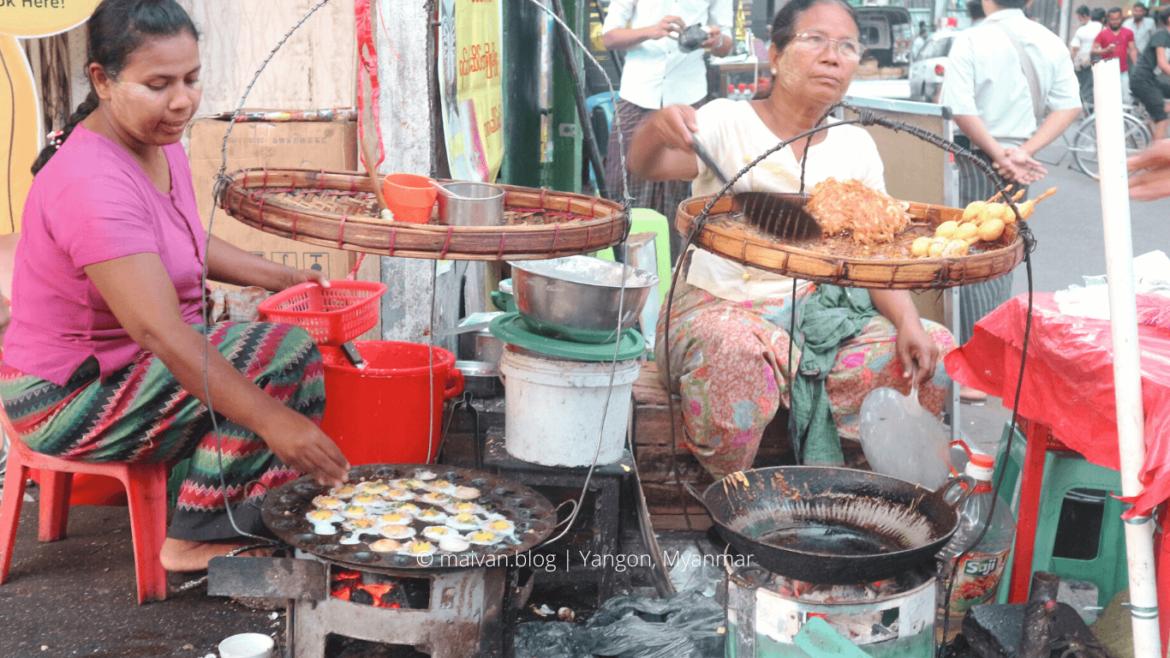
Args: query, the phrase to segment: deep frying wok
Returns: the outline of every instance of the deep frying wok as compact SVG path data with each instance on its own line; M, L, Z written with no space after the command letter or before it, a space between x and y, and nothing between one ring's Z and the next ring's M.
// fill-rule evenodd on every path
M756 563L784 577L823 584L846 584L882 580L931 561L957 530L959 519L958 509L975 486L970 477L953 478L934 492L909 482L871 472L829 467L776 467L734 473L709 486L702 494L687 486L706 507L724 539ZM946 501L947 493L965 480L968 485L953 504Z

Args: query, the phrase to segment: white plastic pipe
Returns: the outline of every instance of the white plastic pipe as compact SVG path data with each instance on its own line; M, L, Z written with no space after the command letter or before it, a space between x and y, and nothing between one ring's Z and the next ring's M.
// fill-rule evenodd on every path
M1144 436L1144 419L1133 271L1132 242L1119 64L1117 59L1103 60L1092 67L1094 78L1097 143L1104 228L1104 241L1109 291L1118 435L1123 496L1137 496L1143 489L1138 477L1146 456ZM1152 519L1146 517L1126 522L1125 529L1135 658L1162 658L1158 619Z
M1060 5L1058 32L1060 40L1067 45L1069 41L1069 35L1071 16L1071 9L1073 0L1061 0Z

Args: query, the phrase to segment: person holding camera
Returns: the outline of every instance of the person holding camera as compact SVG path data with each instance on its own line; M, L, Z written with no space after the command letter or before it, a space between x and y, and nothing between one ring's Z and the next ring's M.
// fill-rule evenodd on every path
M735 43L732 35L734 14L731 0L612 0L602 28L602 43L608 50L625 52L625 58L615 111L624 143L628 147L636 131L653 112L670 105L683 104L698 108L709 98L704 52L721 57L730 53ZM689 186L684 181L653 182L628 174L630 190L623 189L617 129L611 133L607 154L607 176L612 197L620 200L625 192L634 200L634 207L651 208L663 214L672 222L679 203L687 197ZM688 26L701 26L708 36L695 51L680 47L680 37Z

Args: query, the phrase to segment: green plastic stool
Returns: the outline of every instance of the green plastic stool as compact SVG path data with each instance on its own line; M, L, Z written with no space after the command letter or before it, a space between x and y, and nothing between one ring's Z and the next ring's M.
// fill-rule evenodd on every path
M1112 495L1106 496L1096 557L1090 560L1053 557L1054 544L1065 497L1075 489L1105 490L1111 494L1122 494L1119 472L1089 463L1081 456L1072 452L1050 451L1046 454L1037 528L1034 542L1032 571L1049 571L1063 578L1093 583L1098 589L1098 605L1105 607L1117 593L1128 586L1128 572L1121 515L1124 511L1123 504ZM1013 511L1018 513L1019 480L1027 444L1018 429L1010 458L1005 458L1006 441L1002 441L996 467L1009 469L1004 481L1014 483L1010 488ZM997 603L1007 603L1012 563L1010 558L997 594Z
M659 283L659 306L665 301L672 273L672 265L670 257L670 225L666 217L652 209L642 208L632 208L631 213L631 233L641 233L648 232L656 234L655 246ZM595 254L596 257L611 261L614 260L612 248L608 248Z

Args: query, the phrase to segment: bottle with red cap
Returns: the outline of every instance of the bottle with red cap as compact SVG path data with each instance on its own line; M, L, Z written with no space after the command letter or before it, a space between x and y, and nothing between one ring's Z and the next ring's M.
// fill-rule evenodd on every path
M989 529L976 546L970 546L984 529L993 500L992 481L994 473L994 458L971 450L962 442L955 442L967 452L970 457L964 473L976 480L975 489L961 507L959 526L949 543L943 548L938 557L952 562L954 582L950 602L950 619L961 618L973 606L990 602L995 598L1013 542L1016 522L1009 503L1001 495L996 505ZM961 563L954 562L964 550L968 550Z

